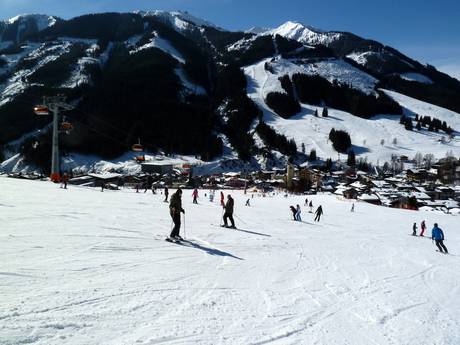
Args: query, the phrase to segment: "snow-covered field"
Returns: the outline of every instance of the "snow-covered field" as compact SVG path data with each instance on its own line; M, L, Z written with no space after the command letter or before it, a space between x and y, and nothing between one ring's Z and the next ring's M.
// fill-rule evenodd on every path
M191 190L184 191L184 207L186 211L186 236L191 241L182 246L163 241L171 226L167 204L162 202L163 196L125 190L114 192L70 186L66 191L51 183L0 178L0 220L0 344L9 344L124 344L364 344L460 344L460 270L458 217L442 214L397 210L357 202L355 213L350 213L351 203L325 195L310 196L315 206L322 204L325 215L319 224L313 222L313 216L303 207L303 223L290 221L289 205L303 204L304 197L253 197L251 207L242 206L247 197L234 190L237 231L219 228L221 210L217 202L210 203L201 191L198 205L191 204ZM410 237L412 223L424 220L431 227L436 220L445 231L446 244L452 255L439 254L429 239Z

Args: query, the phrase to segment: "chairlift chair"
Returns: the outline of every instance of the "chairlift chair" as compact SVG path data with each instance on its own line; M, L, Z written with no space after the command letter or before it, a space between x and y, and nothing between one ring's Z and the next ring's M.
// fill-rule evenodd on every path
M145 151L144 150L144 149L140 142L140 139L138 139L138 143L137 143L133 145L132 146L132 151L139 152Z
M49 115L49 110L47 106L43 105L38 105L34 107L34 111L36 115L40 116L44 116Z

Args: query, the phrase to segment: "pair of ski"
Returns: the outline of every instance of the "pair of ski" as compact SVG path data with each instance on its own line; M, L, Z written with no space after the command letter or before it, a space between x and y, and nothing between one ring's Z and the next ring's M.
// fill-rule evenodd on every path
M180 237L180 238L167 237L166 236L165 241L172 243L181 244L183 240L184 241L185 241L184 239Z

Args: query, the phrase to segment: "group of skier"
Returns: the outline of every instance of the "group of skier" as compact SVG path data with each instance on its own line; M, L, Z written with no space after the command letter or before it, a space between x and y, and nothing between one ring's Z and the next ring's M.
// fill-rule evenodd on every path
M170 215L172 219L173 223L173 227L169 237L167 240L172 241L179 241L184 239L180 236L181 218L181 212L185 215L185 211L182 206L182 189L178 188L172 195L169 202L169 207ZM221 204L223 208L223 223L222 227L236 229L236 228L233 216L234 208L234 200L230 194L227 195L227 201L228 202L224 203L224 195L221 191ZM195 189L192 193L193 203L197 205L198 191L199 190ZM166 186L164 191L165 195L165 202L167 202L169 191ZM231 225L227 224L229 219ZM212 201L213 197L209 199Z
M292 213L293 219L295 221L302 221L301 216L301 209L299 204L297 204L296 207L292 206L292 205L289 207ZM315 214L315 216L314 221L315 221L319 222L321 217L324 213L321 205L316 209ZM307 199L305 203L307 206L307 204L309 205L310 209L310 213L314 213L312 211L313 205L311 200L309 204Z
M444 240L444 235L443 230L439 227L437 223L434 223L434 226L432 230L431 238L437 246L439 252L443 253L448 254L448 251L446 247L443 242ZM425 220L423 220L420 225L421 230L419 236L420 236L424 237L424 233L426 229L426 227ZM413 224L412 231L413 229L412 234L413 236L417 236L417 224L415 221Z
M182 206L182 189L178 188L172 195L169 202L169 209L173 224L173 227L170 236L167 240L172 241L179 241L183 239L180 235L181 219L181 213L185 214L185 211ZM234 210L234 200L230 194L227 195L227 200L225 203L225 197L222 191L220 193L220 204L223 209L222 218L223 224L220 225L223 227L236 229L236 228L233 216ZM439 252L447 254L448 250L444 244L444 234L442 229L435 223L431 233L431 237L437 247ZM294 221L302 221L301 214L301 208L299 204L295 206L290 205L290 208L292 215ZM319 222L324 213L321 205L319 205L315 212L315 216L314 221ZM426 230L426 224L424 219L420 224L420 228L421 230L419 236L423 237ZM198 194L198 190L194 188L192 195L193 203L197 205ZM413 230L412 235L417 237L418 224L414 222L412 229ZM313 204L311 200L306 199L304 204L310 206L310 213L312 213ZM164 202L168 202L169 191L167 186L164 190L165 197ZM213 202L214 196L214 191L210 191L210 201ZM350 211L354 212L354 203ZM249 206L248 204L249 198L245 206Z

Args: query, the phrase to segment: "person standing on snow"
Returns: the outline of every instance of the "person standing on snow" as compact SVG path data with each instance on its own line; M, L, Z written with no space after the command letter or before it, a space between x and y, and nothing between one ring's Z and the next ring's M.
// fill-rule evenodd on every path
M225 213L224 211L223 219L224 223L224 227L228 227L227 218L230 219L231 224L230 228L236 228L235 225L233 217L234 205L234 201L230 194L228 194L227 197L227 202L224 207Z
M165 197L164 202L168 202L169 190L167 186L165 186L164 191Z
M296 213L295 217L297 221L302 221L301 218L301 209L299 204L297 204L296 209Z
M61 184L60 188L67 189L67 185L69 178L68 174L66 173L64 173L61 178Z
M297 220L296 217L297 211L295 207L291 205L290 208L291 211L293 216L293 220L295 221Z
M353 202L351 209L352 214L353 213L355 208L355 204Z
M421 231L420 236L424 236L424 233L426 229L425 221L423 220L421 223Z
M308 206L308 197L307 199L306 197L304 206Z
M170 235L170 238L177 239L182 239L179 234L181 225L181 219L180 212L185 213L184 209L182 207L182 203L181 199L182 195L182 191L180 188L171 196L169 208L170 210L170 215L173 221L174 225Z
M198 192L199 191L195 188L193 192L192 191L193 203L196 204L197 204Z
M150 175L148 175L146 183L144 187L145 187L144 193L146 193L148 189L150 189L151 188L153 193L154 190L152 186L153 184L153 177Z
M318 221L319 223L321 216L322 214L323 216L323 212L321 204L317 209L315 213L316 215L314 221Z
M313 211L313 204L311 200L310 199L309 206L309 210L310 208L309 212L312 213L313 213L312 209Z
M250 206L250 200L249 197L246 201L245 206Z
M412 235L415 236L416 236L416 232L417 228L416 222L414 222L413 227L413 231Z
M442 229L439 228L437 223L435 223L433 228L432 231L432 240L434 240L437 247L442 254L443 252L446 254L449 252L443 243L444 239L444 234L442 230Z
M221 190L220 195L220 202L222 207L225 207L225 203L224 194Z

